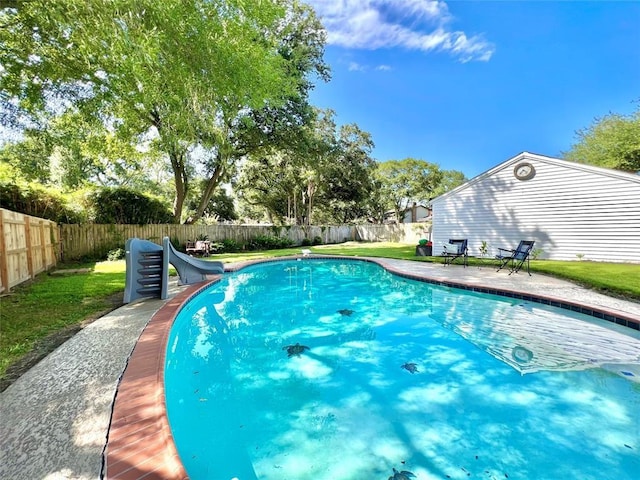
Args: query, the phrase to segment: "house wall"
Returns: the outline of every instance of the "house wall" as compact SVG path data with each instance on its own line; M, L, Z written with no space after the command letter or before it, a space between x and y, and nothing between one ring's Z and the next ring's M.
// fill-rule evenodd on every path
M425 207L421 205L417 205L414 207L410 207L404 212L403 219L403 223L410 223L414 222L423 221L428 218L430 214L429 210ZM415 208L415 213L413 212Z
M449 238L469 238L469 255L478 256L482 240L489 243L489 256L496 256L499 247L515 248L520 240L528 239L537 241L533 249L543 249L539 258L563 260L579 260L640 262L640 176L621 175L617 172L529 154L523 154L489 171L446 195L433 200L433 228L434 254L438 253ZM521 161L527 161L535 167L536 174L531 180L521 181L514 178L513 169Z

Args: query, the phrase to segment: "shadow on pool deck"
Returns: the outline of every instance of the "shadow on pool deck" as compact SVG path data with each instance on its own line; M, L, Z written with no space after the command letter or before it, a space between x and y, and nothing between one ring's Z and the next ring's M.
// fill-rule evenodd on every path
M165 302L157 299L150 299L126 305L106 315L87 326L32 368L0 395L0 479L93 479L100 478L106 440L110 422L116 389L136 342L149 321ZM602 295L563 280L536 274L530 277L525 273L510 276L505 272L496 272L491 268L448 266L399 260L374 259L390 268L411 275L427 277L437 282L452 282L474 287L510 290L584 305L640 321L640 304ZM174 285L171 289L172 297L183 289ZM143 475L151 470L139 471Z

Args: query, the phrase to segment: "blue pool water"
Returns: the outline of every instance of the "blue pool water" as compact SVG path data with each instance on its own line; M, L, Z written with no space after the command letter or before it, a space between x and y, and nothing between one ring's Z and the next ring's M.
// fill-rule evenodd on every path
M637 479L640 465L640 335L634 331L568 311L520 300L474 293L400 278L369 262L308 259L259 264L231 274L196 297L180 312L170 335L165 372L167 412L178 451L191 479L387 480L394 470L412 472L417 479ZM286 347L298 343L310 348L289 357ZM401 367L415 363L416 373Z

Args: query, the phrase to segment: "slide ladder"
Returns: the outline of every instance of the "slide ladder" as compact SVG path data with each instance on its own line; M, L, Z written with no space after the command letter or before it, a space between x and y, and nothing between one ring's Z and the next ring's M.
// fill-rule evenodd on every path
M124 297L124 303L129 303L143 297L156 297L162 299L166 299L168 295L169 264L172 264L178 273L181 284L185 285L206 281L209 275L222 274L224 270L223 262L199 260L178 251L172 245L169 238L165 236L162 247L150 241L136 238L131 238L126 241L125 247L126 269L126 281Z
M135 238L131 238L125 243L126 275L126 283L123 303L129 303L140 298L149 297L167 298L168 284L168 269L164 264L164 253L163 248L152 242Z

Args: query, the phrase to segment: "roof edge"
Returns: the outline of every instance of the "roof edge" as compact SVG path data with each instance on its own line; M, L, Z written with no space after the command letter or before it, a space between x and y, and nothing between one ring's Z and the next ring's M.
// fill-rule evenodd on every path
M511 158L476 176L452 190L432 199L431 203L450 196L469 187L470 186L514 164L524 160L536 160L542 162L558 165L565 167L589 172L636 182L640 184L640 175L620 171L591 165L583 164L562 159L524 151Z

